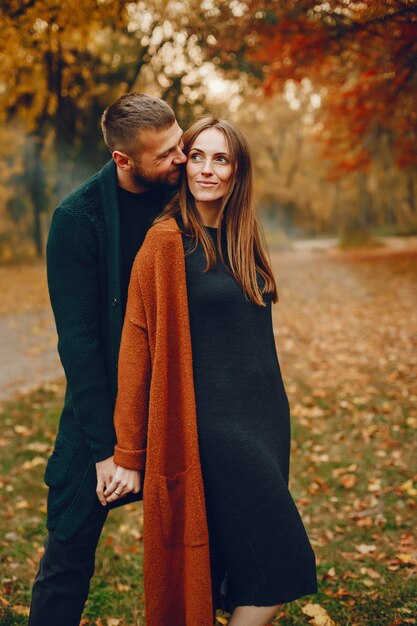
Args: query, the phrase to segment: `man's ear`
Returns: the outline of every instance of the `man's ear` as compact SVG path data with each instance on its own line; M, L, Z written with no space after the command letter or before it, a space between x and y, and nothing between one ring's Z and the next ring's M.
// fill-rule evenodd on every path
M116 164L119 168L126 171L130 171L133 168L134 164L132 159L126 154L122 152L116 150L112 152L112 157Z

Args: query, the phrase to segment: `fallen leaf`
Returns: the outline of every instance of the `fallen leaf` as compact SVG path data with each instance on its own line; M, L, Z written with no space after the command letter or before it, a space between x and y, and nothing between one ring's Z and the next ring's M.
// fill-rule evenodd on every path
M21 467L22 470L30 470L38 466L47 464L46 463L46 459L42 457L38 456L30 460L23 463Z
M350 596L351 594L347 588L339 586L337 591L333 594L333 597L337 598L341 597Z
M309 617L311 617L314 619L309 623L313 626L336 626L336 624L330 617L325 609L321 605L313 603L309 603L302 607L302 612Z
M344 474L351 473L356 471L358 467L356 463L354 463L347 467L343 467L335 468L332 471L332 476L334 477L338 477Z
M353 488L357 483L357 479L355 475L353 474L344 474L340 479L340 483L344 488L349 489Z
M374 545L365 544L361 544L357 546L356 545L356 550L362 554L369 554L375 551L376 550L376 546Z
M336 571L334 566L332 566L327 572L327 576L331 577L335 577L336 575Z
M28 509L29 507L29 503L25 500L20 500L15 504L15 508L18 510Z
M367 567L362 567L361 566L360 571L361 574L369 576L370 578L377 579L381 578L381 574L378 573L378 572L371 568Z
M407 553L397 553L396 555L398 559L402 562L406 564L417 563L417 561L416 557L411 554Z
M14 607L13 605L13 610L16 614L21 615L28 616L29 614L29 607L21 605L15 605Z
M51 448L51 444L48 443L44 443L36 441L32 442L27 445L27 449L36 452L43 453L48 452Z
M399 488L406 493L411 496L416 496L417 494L417 489L415 488L414 487L412 479L410 479L401 484Z
M14 426L14 429L15 433L21 436L28 436L31 434L31 430L25 426L23 425L18 424Z
M124 534L128 532L130 528L130 525L126 523L124 523L119 526L119 532L122 534Z

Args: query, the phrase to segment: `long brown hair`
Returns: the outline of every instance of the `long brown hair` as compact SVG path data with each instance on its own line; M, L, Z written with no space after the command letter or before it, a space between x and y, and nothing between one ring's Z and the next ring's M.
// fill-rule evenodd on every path
M222 231L224 226L231 273L249 300L264 307L263 293L271 294L273 303L278 300L277 286L274 279L263 233L257 218L253 201L253 173L249 145L239 129L226 120L209 117L204 117L193 124L183 135L184 146L183 151L187 156L198 135L207 129L214 128L222 132L225 137L234 171L229 182L228 188L220 209L221 228L218 229L218 248L221 261L224 263L221 243ZM204 228L193 197L189 190L185 168L183 169L179 191L169 203L155 222L162 221L179 214L182 218L185 233L195 239L195 247L201 242L207 261L206 272L216 264L216 251L211 238ZM264 278L264 284L262 290L257 281L257 271Z

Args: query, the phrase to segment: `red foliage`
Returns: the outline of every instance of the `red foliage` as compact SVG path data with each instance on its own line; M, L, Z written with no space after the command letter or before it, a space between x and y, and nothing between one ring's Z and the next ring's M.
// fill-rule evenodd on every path
M326 153L334 159L341 175L347 171L366 168L372 154L372 134L387 132L393 137L392 147L397 165L402 168L417 166L417 3L413 0L366 0L362 2L349 2L334 0L321 5L308 1L274 3L270 1L251 0L249 14L260 16L258 20L252 19L251 28L257 42L248 52L251 59L263 66L265 73L264 89L267 95L282 89L286 80L291 79L297 82L307 78L325 93L322 110L327 132Z
M417 0L328 0L320 4L314 0L241 0L238 4L225 0L217 0L215 14L211 19L203 11L200 25L194 27L201 41L205 40L208 27L217 42L208 44L206 54L226 69L245 66L247 72L261 76L266 95L283 90L286 81L291 80L300 83L307 78L322 97L321 115L325 130L321 140L325 142L325 152L344 173L348 161L353 168L364 168L379 146L374 137L387 136L398 167L417 167L417 82ZM237 4L247 8L234 15L233 6ZM366 154L369 158L358 158L358 154Z

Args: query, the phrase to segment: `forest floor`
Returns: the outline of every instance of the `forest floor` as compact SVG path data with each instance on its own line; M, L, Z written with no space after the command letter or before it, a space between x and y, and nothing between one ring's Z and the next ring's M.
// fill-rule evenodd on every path
M282 626L398 626L417 623L417 539L414 531L417 506L416 430L417 423L417 249L379 249L344 253L333 248L315 249L307 246L296 251L273 252L272 258L281 301L274 307L274 330L280 362L292 412L292 445L290 489L302 516L317 557L319 593L285 605L272 623ZM6 384L2 402L1 463L0 480L2 507L0 625L25 625L30 598L30 587L43 546L46 490L41 479L53 443L64 390L60 366L50 360L56 341L52 318L45 312L49 309L43 266L28 268L0 268L0 286L5 297L0 307L0 345L8 345L8 362L33 362L33 370L52 368L43 381L34 380L30 391L18 366ZM141 506L131 505L111 512L99 545L96 571L82 623L99 626L144 626L143 612ZM219 623L226 624L226 616L219 616Z

